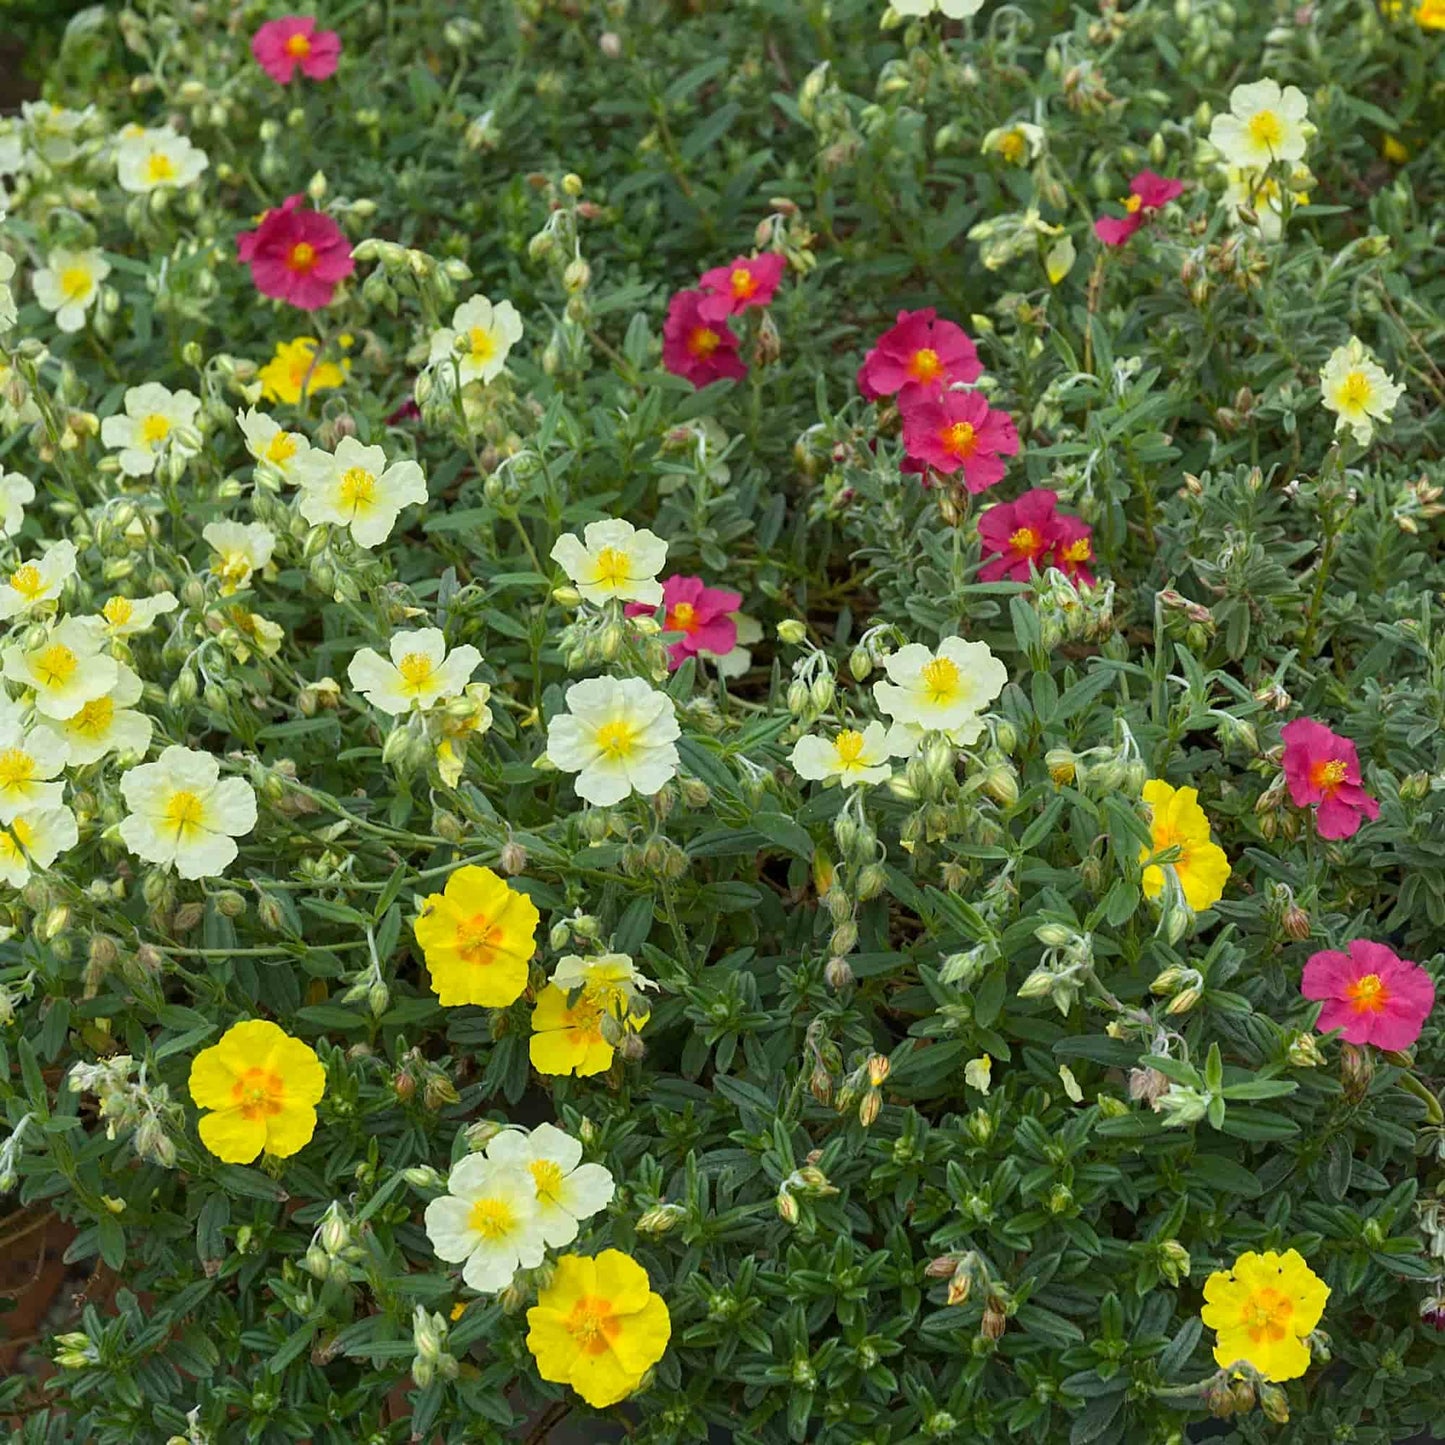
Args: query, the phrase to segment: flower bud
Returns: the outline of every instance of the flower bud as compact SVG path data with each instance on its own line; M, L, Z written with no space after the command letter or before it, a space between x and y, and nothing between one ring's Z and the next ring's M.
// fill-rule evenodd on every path
M792 645L797 645L805 640L807 633L806 624L799 619L786 619L777 625L777 635L780 641Z

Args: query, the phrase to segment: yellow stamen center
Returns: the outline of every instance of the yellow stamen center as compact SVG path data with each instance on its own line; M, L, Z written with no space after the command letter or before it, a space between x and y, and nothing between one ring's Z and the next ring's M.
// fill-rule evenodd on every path
M36 767L34 759L24 750L17 748L10 748L0 752L0 791L26 787L33 779Z
M920 348L910 358L907 368L908 375L915 382L926 385L934 381L942 372L944 368L936 351L931 348Z
M512 1207L503 1200L495 1198L479 1198L472 1203L468 1218L469 1229L487 1240L499 1240L515 1229L516 1221Z
M435 666L431 657L423 653L407 653L396 666L403 680L403 690L413 696L417 696L428 687L435 671Z
M932 660L921 669L920 680L931 704L941 706L953 700L959 690L960 674L957 665L948 657L939 657Z
M631 723L624 721L613 721L602 725L596 732L595 741L597 747L604 757L616 761L624 760L634 751L637 730Z
M1028 527L1020 527L1009 535L1009 546L1011 550L1032 559L1044 550L1044 539L1035 529Z
M1371 399L1373 390L1368 376L1361 370L1351 370L1339 385L1337 400L1340 406L1345 409L1358 410L1363 409Z
M59 280L61 291L66 300L73 303L83 300L89 293L93 283L92 274L88 267L78 265L65 268L61 273Z
M532 1160L528 1166L536 1187L539 1202L555 1206L558 1202L564 1179L563 1172L559 1164L549 1159Z
M467 333L468 352L472 360L484 363L495 355L497 348L496 341L490 332L480 327L473 327Z
M312 45L308 36L303 33L297 33L290 36L286 41L284 47L286 54L294 60L304 60L310 56L312 49Z
M460 921L457 927L456 948L463 961L471 966L480 967L488 965L494 961L504 937L503 931L487 915L479 913Z
M317 254L315 248L307 242L298 242L291 250L287 259L287 266L294 271L307 272L314 268L317 260Z
M1313 784L1327 793L1333 793L1346 779L1348 768L1346 763L1338 758L1313 765L1310 771Z
M133 602L129 599L121 596L117 596L108 600L101 611L109 625L116 627L123 626L131 621L135 610Z
M60 643L53 643L41 651L35 659L33 673L43 685L50 687L64 686L72 678L77 669L79 660L71 649Z
M254 1120L279 1114L283 1108L285 1089L284 1080L274 1072L257 1066L244 1071L232 1086L233 1107L237 1108L245 1119Z
M596 580L597 584L613 588L620 587L630 579L630 557L626 552L609 546L603 548L595 558Z
M1284 138L1284 127L1278 116L1271 110L1262 110L1251 117L1247 127L1250 138L1256 145L1274 152L1278 150Z
M339 491L341 503L355 515L374 506L376 499L376 476L360 467L353 467L345 470L342 476Z
M98 740L110 730L116 709L113 700L107 696L87 702L67 724L68 730L88 735Z
M1081 563L1091 560L1092 556L1091 541L1087 538L1079 538L1067 544L1063 550L1063 555L1066 560L1076 563Z
M1383 980L1376 974L1371 973L1363 976L1348 985L1345 991L1346 998L1356 1013L1373 1014L1381 1012L1389 1002L1389 992Z
M155 185L174 180L177 175L176 166L169 156L159 151L148 156L145 167L145 178L150 184Z
M758 289L758 281L751 271L744 267L737 267L732 272L730 278L730 288L734 298L740 300L750 299Z
M297 450L296 438L287 432L278 432L270 441L265 450L265 460L277 466L282 466L293 458Z
M219 565L216 569L216 573L226 587L232 590L244 584L248 579L253 569L251 559L244 553L237 550L219 554Z
M1289 1332L1289 1323L1294 1311L1293 1301L1279 1290L1264 1288L1255 1293L1245 1308L1242 1322L1248 1331L1253 1342L1257 1344L1282 1341Z
M848 729L840 732L834 740L834 749L840 763L846 768L858 767L864 751L865 743L863 734L856 730Z
M965 459L973 455L977 448L976 431L973 425L967 422L960 421L952 424L944 429L941 434L941 439L946 449L953 455L961 459Z
M170 420L162 414L152 413L143 418L141 425L141 436L144 443L153 447L165 441L171 432L172 426Z
M16 570L9 579L10 587L31 602L39 599L46 589L46 583L38 568L33 564L25 564Z
M202 820L205 812L203 800L196 793L186 790L175 790L167 800L162 815L162 826L164 831L174 834L179 842L189 841L202 831Z
M597 1357L608 1352L611 1341L621 1330L610 1299L584 1296L576 1303L565 1323L565 1327L583 1353Z
M719 333L708 327L700 326L693 329L687 340L686 347L690 354L697 358L702 359L709 357L719 346L721 339Z
M1011 130L1000 139L998 145L999 152L1006 161L1012 164L1021 164L1026 156L1027 142L1023 132L1016 130Z
M667 618L667 630L689 633L695 632L699 624L695 607L691 603L680 602L671 609Z

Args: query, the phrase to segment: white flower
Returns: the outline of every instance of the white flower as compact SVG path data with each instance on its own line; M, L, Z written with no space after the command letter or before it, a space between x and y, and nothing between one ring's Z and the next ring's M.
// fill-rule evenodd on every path
M1255 227L1263 240L1270 242L1278 241L1283 231L1283 195L1280 181L1273 175L1225 165L1226 188L1223 202L1232 225L1247 225L1239 209L1245 208L1257 217ZM1307 167L1297 163L1292 169L1287 186L1293 207L1309 204L1309 189L1315 184L1315 179Z
M566 690L567 713L556 715L549 724L546 757L562 771L576 773L575 790L585 801L604 806L619 802L633 792L653 796L676 774L680 760L674 740L681 735L672 699L637 678L619 679L603 677L576 683Z
M42 604L58 599L66 581L76 573L76 547L67 540L54 544L38 558L20 565L0 584L0 621L31 611Z
M31 280L37 301L45 310L55 313L57 325L62 332L77 332L85 325L87 311L98 299L101 283L112 270L99 249L73 251L56 248L49 253L46 267L36 271Z
M6 253L0 251L0 334L5 333L15 326L18 320L18 312L10 283L14 276L16 267L13 258ZM1 198L4 191L0 191Z
M28 811L11 818L7 831L0 831L0 881L16 888L22 887L30 879L32 868L48 868L60 854L75 846L80 836L74 813L66 806L53 806Z
M1045 134L1043 129L1031 123L1020 121L990 130L985 136L980 146L981 154L996 153L1010 164L1024 165L1037 158L1044 148Z
M32 691L36 710L47 718L63 720L74 716L86 703L109 693L119 677L117 661L101 651L104 639L104 626L95 617L68 617L52 626L38 645L26 650L15 644L3 648L3 675Z
M1352 336L1347 344L1333 351L1320 375L1323 406L1337 414L1335 431L1350 428L1357 443L1367 447L1373 438L1373 422L1389 422L1398 399L1405 393L1405 387L1395 383L1373 358L1358 338Z
M0 472L0 532L5 536L12 536L20 530L24 519L24 507L35 499L35 488L29 478L18 472Z
M438 330L431 338L429 359L444 379L451 374L451 360L456 359L460 381L464 385L474 380L489 382L502 371L511 348L524 334L521 318L511 303L505 300L494 305L484 296L476 296L458 306L453 315L451 327Z
M545 1230L532 1174L524 1167L472 1155L457 1162L447 1181L448 1193L430 1202L425 1211L425 1228L438 1258L451 1263L465 1262L461 1275L466 1284L481 1292L498 1292L509 1286L518 1268L533 1268L543 1263L546 1247Z
M913 728L946 732L960 746L974 742L983 729L978 714L999 694L1008 679L1007 671L984 643L969 642L957 637L945 638L935 652L920 644L909 643L884 660L889 681L875 682L873 693L880 709L904 729L896 739L891 729L888 742L895 755L910 755L905 734Z
M176 598L169 590L148 597L132 598L116 595L107 600L99 615L110 637L128 636L148 630L158 616L175 611L179 605Z
M443 631L433 628L395 633L389 642L390 662L371 648L362 648L352 659L347 672L351 685L376 707L393 716L416 709L425 710L462 693L482 658L479 650L467 644L448 652Z
M240 778L219 779L219 763L214 755L173 745L166 748L157 761L130 769L120 779L121 792L130 811L118 827L126 846L144 861L174 866L183 880L219 875L239 852L234 838L251 832L258 816L252 785Z
M106 447L120 450L120 469L126 476L137 477L152 475L160 454L170 446L185 454L192 454L200 448L193 426L201 404L198 397L184 389L173 393L164 386L149 382L125 391L124 413L106 417L101 423L101 438Z
M0 176L18 174L24 166L25 148L18 122L13 118L0 118Z
M64 743L68 753L68 765L74 767L94 763L111 752L144 755L150 744L153 728L152 719L131 707L142 697L143 684L139 676L125 664L118 663L118 678L108 694L87 702L69 718L44 724Z
M208 156L188 139L168 127L137 131L130 128L119 137L116 149L117 175L122 190L137 194L145 194L161 188L176 188L191 185L208 166Z
M713 660L719 676L729 680L745 675L752 667L752 653L749 644L761 641L764 633L761 623L756 619L744 613L738 612L730 615L736 626L737 632L736 644L730 652L719 656L704 649L699 649L699 655Z
M311 449L309 440L301 433L285 431L272 417L251 408L244 412L238 410L237 417L248 451L257 462L272 470L287 482L296 483L298 466Z
M68 164L79 152L76 137L95 113L93 107L78 111L55 106L44 101L22 103L21 117L31 145L46 164L52 166Z
M20 723L18 711L0 714L0 822L8 824L20 814L58 807L63 797L64 783L55 780L66 765L68 754L66 743L44 727L27 729Z
M1301 91L1291 85L1282 89L1274 80L1266 79L1253 83L1236 86L1230 95L1230 114L1215 116L1208 138L1229 164L1239 168L1264 170L1276 160L1297 161L1303 158L1312 128L1307 121L1307 100Z
M545 1244L555 1248L569 1244L577 1237L579 1223L604 1209L614 1197L615 1185L611 1172L598 1163L582 1163L582 1143L550 1123L543 1123L529 1133L511 1128L493 1137L486 1149L486 1159L525 1170L534 1181L539 1219Z
M361 547L372 548L387 540L403 507L427 501L427 488L421 467L414 461L406 460L387 465L385 453L380 446L365 446L352 437L342 439L334 454L313 448L297 466L301 493L299 508L303 517L312 524L330 523L350 528L353 539Z
M951 19L962 19L977 14L983 5L984 0L891 0L892 9L900 16L919 17L938 12Z
M583 598L599 605L613 599L657 605L663 601L663 588L655 578L666 561L667 543L647 529L639 530L623 519L610 519L586 525L582 540L570 532L558 538L549 556L561 565Z
M276 537L270 528L258 523L246 524L230 521L208 523L202 530L202 537L217 555L210 569L219 580L221 596L231 596L248 585L254 570L264 568L270 560L275 546Z
M565 955L559 959L549 982L569 995L578 992L589 1002L617 1019L630 1019L634 1027L641 1027L651 1011L643 990L658 987L657 983L641 974L630 955L619 953L589 956Z
M810 734L798 739L791 753L791 764L800 777L810 780L836 778L845 786L884 782L892 775L885 728L877 721L869 723L862 732L846 728L830 739Z

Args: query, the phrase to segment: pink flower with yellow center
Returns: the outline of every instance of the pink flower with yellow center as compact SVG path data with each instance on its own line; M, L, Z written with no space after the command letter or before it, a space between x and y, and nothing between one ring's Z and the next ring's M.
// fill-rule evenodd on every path
M1162 207L1182 195L1184 188L1183 182L1162 177L1151 171L1145 170L1135 175L1130 182L1130 194L1123 202L1126 214L1122 218L1100 217L1094 224L1095 235L1107 246L1121 246L1147 222L1151 220Z
M663 330L662 362L668 371L685 379L699 389L721 379L743 379L748 370L739 355L739 340L723 320L708 320L701 311L705 293L697 290L683 290L672 296Z
M309 79L320 80L328 78L335 73L342 47L339 35L334 31L317 31L314 16L291 15L267 22L257 30L251 41L252 54L268 76L279 84L286 85L293 80L298 69Z
M1002 457L1016 455L1020 444L1012 418L1005 412L992 410L982 395L975 391L944 391L936 398L904 407L903 434L908 458L946 476L962 471L965 489L974 494L984 491L1004 478L1006 468Z
M1014 502L997 504L983 513L978 524L981 543L986 554L995 554L979 569L979 581L1005 580L1027 581L1032 571L1044 569L1046 555L1054 545L1059 519L1056 513L1057 495L1052 490L1040 488L1029 491Z
M1400 958L1384 945L1357 939L1348 945L1348 953L1326 950L1313 954L1305 965L1301 985L1303 997L1324 1003L1317 1026L1322 1033L1340 1029L1345 1041L1355 1045L1371 1044L1384 1050L1402 1050L1414 1044L1435 1002L1435 987L1429 975L1420 965Z
M705 294L699 304L699 314L705 320L711 322L721 321L750 307L765 307L771 303L786 269L786 260L782 255L770 252L751 258L738 257L727 265L708 270L700 277L699 286Z
M947 320L939 320L933 307L917 311L898 313L896 324L881 335L866 355L857 375L858 388L865 398L873 400L900 392L900 406L924 396L933 396L956 384L970 384L984 373L973 342L959 326Z
M250 268L255 285L261 293L310 312L331 303L339 283L354 271L352 250L339 226L322 212L300 208L304 197L299 194L288 197L280 207L265 212L255 230L237 236L237 258Z
M1333 840L1353 837L1364 818L1375 820L1379 814L1379 803L1361 787L1361 771L1354 743L1311 719L1296 719L1280 730L1285 746L1283 770L1293 803L1301 808L1316 804L1316 828L1320 837Z
M669 669L676 670L689 656L704 653L719 657L731 652L737 644L737 626L733 616L742 604L741 594L732 590L708 588L700 577L676 574L662 581L664 613L663 631L680 635L669 647ZM625 608L628 616L648 615L655 611L654 607L641 603L632 603Z

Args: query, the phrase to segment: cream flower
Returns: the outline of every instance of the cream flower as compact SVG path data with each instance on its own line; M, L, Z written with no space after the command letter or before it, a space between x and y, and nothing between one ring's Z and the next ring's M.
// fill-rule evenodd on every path
M466 644L448 653L443 631L433 628L395 633L389 642L390 662L371 648L361 649L352 659L347 673L352 686L377 708L393 716L415 710L424 710L462 694L482 658L477 648Z
M361 547L372 548L387 540L403 507L427 502L427 490L422 468L410 459L389 464L380 446L364 446L354 438L342 438L334 454L313 448L298 465L298 479L301 489L299 508L303 517L312 524L330 523L349 528L354 541Z
M3 648L3 676L31 690L36 710L46 718L64 720L74 716L85 704L110 692L119 676L117 661L102 652L104 628L95 617L68 617L53 625L39 643L27 650L15 644Z
M518 1268L536 1268L545 1258L546 1234L533 1177L526 1167L472 1155L461 1159L452 1169L447 1182L448 1193L430 1202L425 1211L425 1228L437 1257L449 1263L464 1262L462 1276L468 1286L482 1292L498 1292L509 1286Z
M55 106L46 101L24 102L21 107L22 122L31 145L46 164L53 166L69 164L79 153L77 138L94 114L93 106L80 111Z
M1240 210L1244 208L1256 217L1255 227L1263 240L1270 242L1279 240L1283 230L1284 190L1288 190L1292 206L1297 207L1308 204L1310 189L1315 185L1315 178L1306 166L1297 163L1292 169L1287 185L1283 187L1275 175L1229 166L1222 167L1227 182L1223 201L1232 224L1243 227L1248 224Z
M157 617L174 612L180 604L169 590L146 597L133 598L117 595L107 599L99 615L109 637L120 637L141 633L149 629Z
M256 797L250 784L242 778L219 779L219 763L214 755L173 745L166 748L157 761L128 770L119 781L129 813L119 824L119 834L129 849L144 861L174 866L182 879L194 879L219 875L238 854L234 838L251 832L257 821Z
M529 1133L514 1129L505 1130L492 1139L486 1149L487 1160L526 1170L534 1181L541 1232L547 1246L558 1247L571 1243L577 1236L580 1223L605 1208L615 1195L615 1183L610 1171L598 1163L582 1163L582 1143L550 1123L543 1123Z
M33 868L47 869L59 855L74 847L80 838L75 814L66 806L40 808L22 813L10 819L8 829L0 832L0 881L18 889L28 882Z
M74 715L62 721L52 721L45 724L67 747L69 767L92 764L111 752L144 755L150 744L153 728L152 720L131 706L140 700L143 690L142 679L126 664L118 663L119 676L109 692L84 704Z
M121 188L129 193L144 194L160 189L185 187L193 183L208 166L208 156L188 139L168 127L123 132L116 147L117 177Z
M892 9L899 15L907 17L922 17L937 12L950 19L960 19L970 17L978 13L983 5L983 0L891 0Z
M66 764L68 755L66 743L44 727L24 728L16 710L0 714L0 822L8 824L20 814L59 807L63 796L64 784L56 779Z
M237 419L248 450L257 463L271 471L285 481L294 484L298 478L298 469L311 448L309 440L302 433L286 431L272 418L253 407L244 412L238 410Z
M0 472L0 533L7 537L16 534L24 523L24 507L34 500L35 488L29 478L18 472Z
M610 519L587 524L582 539L569 532L558 538L549 556L561 565L583 598L599 605L613 599L657 605L663 601L663 588L656 578L666 559L667 543L647 529L639 530L623 519Z
M1282 89L1274 80L1266 79L1253 83L1236 86L1230 95L1230 114L1215 116L1208 139L1231 166L1262 171L1276 160L1299 161L1304 157L1308 139L1313 131L1307 120L1307 100L1301 91L1291 85Z
M456 359L460 381L464 385L474 380L489 382L502 371L510 349L524 334L521 318L511 303L505 300L494 305L484 296L475 296L455 308L450 327L438 330L431 338L429 360L443 380L451 375L451 361Z
M18 320L18 312L11 284L16 268L14 260L6 253L0 251L0 334L4 334L14 327ZM0 198L3 198L3 187L0 187ZM3 216L3 207L0 207L0 216Z
M77 553L74 544L66 540L54 544L38 558L20 565L0 583L0 620L7 620L32 611L40 605L57 600L67 580L75 574Z
M903 738L917 728L919 735L934 729L948 734L954 742L965 747L977 739L983 726L978 714L999 694L1009 677L1004 667L985 644L948 636L934 652L918 643L907 644L884 660L889 681L877 681L872 688L879 707L902 728L890 731L889 745L897 755L910 755Z
M634 1028L640 1028L650 1015L650 1006L646 1000L644 990L657 988L658 984L641 973L629 955L619 952L593 956L567 955L560 957L549 982L569 996L578 993L588 1003L620 1021L629 1020Z
M1349 427L1358 445L1367 446L1372 441L1374 421L1388 422L1399 399L1405 392L1405 387L1395 383L1379 365L1357 337L1351 336L1347 344L1333 351L1320 375L1323 406L1336 414L1336 432Z
M56 248L49 253L46 267L34 272L32 283L36 299L43 309L55 314L57 327L64 332L77 332L85 326L87 310L98 300L101 283L112 270L99 249L71 250Z
M681 735L672 699L637 678L619 679L603 677L576 683L566 690L567 713L555 716L549 723L546 756L561 771L578 774L574 786L580 798L603 807L620 801L634 792L652 797L676 774L680 760L674 740Z
M864 730L844 729L830 739L812 734L799 738L792 751L790 761L799 777L810 780L836 778L845 786L885 782L891 775L890 756L885 729L880 722L869 722Z
M1045 132L1039 126L1026 122L1018 121L1006 126L994 128L985 135L980 147L982 154L997 154L1010 164L1022 166L1037 158L1044 148Z
M216 554L210 570L220 581L221 596L230 596L248 586L254 570L264 568L270 561L277 538L270 528L258 523L246 524L230 521L208 523L202 530L202 537Z
M120 450L119 461L121 470L126 476L137 477L152 475L161 452L171 449L186 455L192 455L200 448L194 425L200 406L200 399L186 389L173 392L157 383L148 382L125 391L124 413L106 417L101 423L101 438L106 447Z

